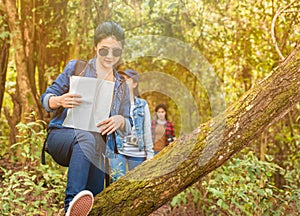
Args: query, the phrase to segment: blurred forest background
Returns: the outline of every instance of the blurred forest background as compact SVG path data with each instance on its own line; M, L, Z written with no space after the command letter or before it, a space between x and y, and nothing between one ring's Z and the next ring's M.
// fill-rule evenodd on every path
M300 5L299 1L265 0L171 0L167 1L157 0L113 0L51 0L0 0L0 115L0 215L62 215L64 192L66 177L66 169L59 166L48 156L46 166L40 165L40 155L50 115L43 110L39 101L40 96L62 70L70 59L88 59L94 56L93 41L94 28L102 21L113 20L119 23L126 31L126 38L150 35L162 36L178 40L202 54L208 61L221 84L226 104L230 105L258 82L268 75L293 49L300 38ZM297 215L300 211L300 103L281 120L267 129L249 146L225 164L176 196L160 210L155 213L169 215ZM166 74L180 82L192 96L197 109L183 110L174 99L160 91L145 91L142 95L148 102L154 119L154 108L157 103L164 102L168 105L170 120L175 123L176 135L184 134L181 115L188 113L191 118L199 114L199 124L212 118L212 109L206 90L203 85L204 80L199 80L183 65L158 55L154 56L140 56L127 61L125 66L138 70L141 74L151 71L155 71ZM166 83L165 88L177 89ZM152 48L150 43L145 49Z

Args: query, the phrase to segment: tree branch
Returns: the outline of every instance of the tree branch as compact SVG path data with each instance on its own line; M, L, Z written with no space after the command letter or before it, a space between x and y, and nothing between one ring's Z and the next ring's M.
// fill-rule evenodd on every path
M148 215L165 203L177 194L223 164L235 154L251 143L268 127L276 121L283 117L295 104L300 101L300 54L298 45L295 51L282 63L274 70L272 74L256 85L256 87L249 91L234 104L227 108L225 112L217 116L207 123L201 125L189 135L181 136L152 159L142 164L131 171L103 191L96 197L94 207L90 215Z
M295 1L293 2L292 2L285 7L283 8L279 8L279 9L275 14L272 20L271 27L271 33L273 44L274 42L275 49L279 56L281 60L284 60L285 58L282 53L280 49L279 48L276 37L275 27L276 21L279 15L281 15L283 13L290 7L295 3L297 2Z

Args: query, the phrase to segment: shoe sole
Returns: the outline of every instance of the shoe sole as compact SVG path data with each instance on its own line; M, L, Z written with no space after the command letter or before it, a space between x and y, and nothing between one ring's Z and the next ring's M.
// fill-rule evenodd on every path
M75 202L74 202L72 206L70 206L70 216L87 216L90 211L91 211L93 204L93 197L91 195L87 194L80 196Z

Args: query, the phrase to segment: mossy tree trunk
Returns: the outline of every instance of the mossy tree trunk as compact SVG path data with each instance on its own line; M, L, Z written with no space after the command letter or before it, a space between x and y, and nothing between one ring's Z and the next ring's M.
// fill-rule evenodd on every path
M240 151L258 137L265 129L285 115L293 106L296 103L300 101L300 54L298 46L290 56L283 62L267 77L259 83L225 111L210 121L201 125L195 130L191 134L180 137L174 142L155 157L149 161L141 165L116 182L111 185L96 197L94 207L91 215L148 215L165 203L177 194L223 164L235 154Z

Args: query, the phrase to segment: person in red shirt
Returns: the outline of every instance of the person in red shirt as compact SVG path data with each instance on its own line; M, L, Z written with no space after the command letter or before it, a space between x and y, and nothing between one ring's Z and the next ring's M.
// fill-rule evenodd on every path
M155 155L171 142L173 141L175 137L174 126L169 120L168 122L167 110L167 106L164 104L158 104L155 109L157 119L152 121L151 129L152 133L152 137L154 145L153 150Z

